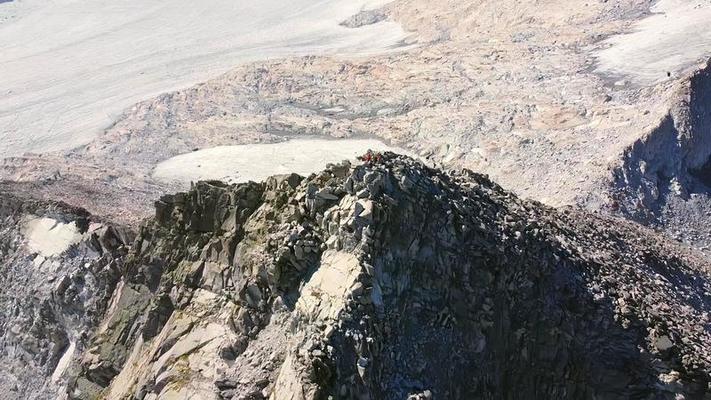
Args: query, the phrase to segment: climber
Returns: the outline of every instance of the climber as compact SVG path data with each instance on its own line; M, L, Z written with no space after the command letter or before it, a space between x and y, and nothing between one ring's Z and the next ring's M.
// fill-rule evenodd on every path
M367 163L377 163L381 161L382 157L381 153L377 152L373 152L373 151L369 149L365 154L359 157L358 158L358 159Z

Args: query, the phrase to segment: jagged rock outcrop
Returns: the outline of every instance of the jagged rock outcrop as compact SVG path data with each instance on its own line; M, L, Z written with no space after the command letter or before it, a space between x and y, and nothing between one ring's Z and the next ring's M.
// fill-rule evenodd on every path
M84 210L55 202L43 202L22 198L6 193L0 193L0 313L0 399L58 399L65 392L68 378L77 374L77 360L86 347L96 326L103 319L107 303L121 277L122 259L133 236L125 229L97 221Z
M383 399L559 398L618 399L637 398L708 399L711 367L711 287L708 262L648 230L626 222L569 209L560 211L517 198L481 175L466 171L444 173L405 157L385 153L355 167L343 162L307 178L291 175L274 177L265 182L234 185L200 181L188 192L165 197L156 203L156 217L143 226L125 261L122 278L67 393L71 399L309 399L332 398Z

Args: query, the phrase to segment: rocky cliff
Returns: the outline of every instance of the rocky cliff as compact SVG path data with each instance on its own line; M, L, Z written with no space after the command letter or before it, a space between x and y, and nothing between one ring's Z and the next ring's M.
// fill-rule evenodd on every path
M68 376L75 375L77 362L92 336L92 332L101 321L106 311L106 306L121 278L123 259L133 238L129 232L124 229L97 221L84 210L56 202L41 202L0 192L0 301L0 399L57 399L57 393L65 390Z
M76 342L59 334L49 337L42 351L24 350L25 354L44 354L31 359L6 350L26 348L11 341L10 324L22 310L3 316L4 361L33 368L48 381L66 382L47 389L0 382L0 390L11 398L27 398L53 390L71 399L470 399L474 398L669 399L707 399L711 394L711 287L709 262L655 233L630 223L569 209L557 210L515 197L485 177L466 170L443 172L389 152L353 166L345 162L306 178L295 175L278 176L261 183L226 185L220 182L199 182L189 192L166 196L156 203L156 216L142 226L126 255L120 234L111 246L92 244L109 233L86 233L63 257L62 269L100 283L72 286L92 288L92 313L59 307L63 300L49 294L44 303L62 315L79 315L86 333ZM87 248L93 261L76 270L69 254ZM9 258L4 267L24 272L38 270L35 263ZM77 343L63 370L56 369L69 343ZM43 338L58 324L44 321ZM8 293L9 280L1 280L0 293Z
M668 114L664 115L649 134L633 143L623 154L619 166L612 170L611 197L613 201L607 204L608 208L630 219L667 230L675 239L694 244L707 252L711 247L711 237L708 231L706 218L711 214L711 110L708 106L711 102L711 61L707 63L678 87L674 102Z

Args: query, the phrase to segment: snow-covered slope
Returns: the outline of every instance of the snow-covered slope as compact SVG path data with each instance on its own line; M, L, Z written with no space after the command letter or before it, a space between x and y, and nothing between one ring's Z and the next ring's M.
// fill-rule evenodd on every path
M190 183L202 180L220 180L231 183L263 180L273 175L295 173L307 176L326 167L328 163L334 163L346 159L353 159L365 153L370 149L406 153L403 149L388 146L383 142L372 139L354 139L334 140L309 138L288 141L277 143L228 146L221 146L179 155L160 163L154 171L154 177L160 181L180 183L185 188L190 187Z
M189 86L220 74L241 62L292 55L323 54L363 55L395 48L407 35L396 23L384 21L356 28L348 28L338 24L362 10L381 5L381 0L298 0L287 2L276 0L203 0L150 0L137 2L125 0L56 0L42 3L27 0L0 4L0 150L0 157L18 155L27 151L38 152L69 148L86 143L124 109L139 101L160 93Z
M598 71L628 79L637 84L650 85L686 74L698 68L698 61L707 59L710 54L711 31L708 24L711 19L711 1L707 0L696 1L680 0L660 0L651 7L652 15L635 24L634 31L626 34L613 36L605 42L611 46L597 53L599 60Z

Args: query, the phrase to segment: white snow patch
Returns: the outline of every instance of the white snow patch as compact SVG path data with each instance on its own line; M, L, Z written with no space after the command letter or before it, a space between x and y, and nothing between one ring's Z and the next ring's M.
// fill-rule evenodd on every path
M614 36L604 42L612 47L598 51L596 55L599 61L598 72L620 76L640 85L651 85L680 75L696 67L698 62L711 55L711 0L660 0L651 8L654 14L636 23L632 33Z
M82 236L74 222L70 223L64 223L51 218L44 217L42 218L32 217L25 221L23 228L23 234L27 240L28 247L34 253L38 253L45 257L49 257L60 254L65 251L73 244L77 243L81 240Z
M59 381L62 375L69 365L69 364L73 357L76 346L75 342L71 341L67 349L60 359L51 377L51 381L55 383Z
M0 157L19 155L27 151L38 152L72 148L87 143L114 120L123 110L140 101L162 93L190 86L216 76L243 62L292 56L326 54L351 57L387 52L396 48L408 35L398 23L387 21L354 29L339 26L340 22L364 9L381 6L388 2L381 0L113 0L64 0L42 1L27 0L0 5Z
M272 144L254 144L216 147L176 156L158 164L154 170L153 175L157 180L169 183L179 183L186 187L191 182L202 180L220 180L230 183L253 181L261 181L272 175L295 173L306 176L323 169L329 163L335 163L347 159L353 159L371 149L375 151L390 151L406 154L406 150L388 146L380 141L372 139L298 139Z

